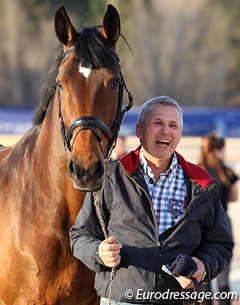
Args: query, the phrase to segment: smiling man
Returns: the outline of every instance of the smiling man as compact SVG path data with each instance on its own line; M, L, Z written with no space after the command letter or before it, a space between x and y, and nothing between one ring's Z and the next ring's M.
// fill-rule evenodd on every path
M161 96L150 100L143 104L140 110L136 127L136 132L141 144L136 150L110 163L100 194L101 208L108 232L109 238L105 241L94 207L93 195L88 192L83 207L78 216L75 224L70 231L71 246L73 255L84 262L88 267L96 272L95 287L101 299L101 305L108 305L109 284L111 267L116 267L116 273L112 288L112 304L122 305L127 304L183 304L182 288L191 288L193 277L198 281L209 280L225 269L231 258L233 244L226 220L226 216L221 206L215 182L203 169L185 160L181 155L176 152L176 148L181 139L183 126L182 112L177 102L167 96ZM179 263L177 267L178 273L169 272L168 266L174 266L175 258ZM186 269L182 268L183 264L183 258ZM165 293L172 293L167 298Z

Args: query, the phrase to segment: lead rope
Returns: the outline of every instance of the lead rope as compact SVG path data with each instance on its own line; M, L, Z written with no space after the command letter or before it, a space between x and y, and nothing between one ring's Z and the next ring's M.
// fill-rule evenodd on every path
M96 209L96 211L101 227L102 231L104 235L105 240L108 241L108 236L105 223L103 217L100 205L100 191L96 191L98 192L93 192L94 201L94 205ZM113 280L115 276L116 272L116 268L114 266L112 269L111 267L111 272L110 276L109 285L108 304L109 305L111 305L112 296L112 292ZM105 161L105 170L109 169L108 168L108 164L109 160L107 158Z

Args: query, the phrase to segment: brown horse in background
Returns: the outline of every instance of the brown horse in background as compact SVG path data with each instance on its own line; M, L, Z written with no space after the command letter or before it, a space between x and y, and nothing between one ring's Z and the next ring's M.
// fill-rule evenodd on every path
M33 127L12 147L0 149L0 305L92 305L100 303L94 289L94 274L72 256L70 252L68 230L73 224L83 202L85 191L93 191L101 188L104 172L104 160L114 145L124 113L131 107L131 100L126 108L122 109L122 97L125 84L121 74L118 56L115 51L115 46L120 34L120 20L117 10L110 4L105 13L101 30L96 27L84 27L79 34L73 26L64 8L60 8L55 14L55 32L61 44L55 63L46 78L42 91L41 99L33 119Z

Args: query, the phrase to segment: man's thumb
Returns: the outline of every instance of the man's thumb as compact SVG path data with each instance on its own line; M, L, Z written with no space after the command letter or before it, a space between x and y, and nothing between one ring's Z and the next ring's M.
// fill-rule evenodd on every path
M116 242L116 237L114 236L110 236L107 240L108 243L112 244Z

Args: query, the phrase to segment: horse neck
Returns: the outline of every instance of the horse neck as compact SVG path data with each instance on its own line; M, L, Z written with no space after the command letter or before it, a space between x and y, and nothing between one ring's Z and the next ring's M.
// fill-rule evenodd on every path
M46 159L41 161L47 163L47 170L44 179L46 179L51 188L51 192L57 194L54 195L55 205L58 205L65 215L65 218L68 214L68 220L69 226L73 224L79 211L82 206L85 195L85 193L77 191L73 186L72 182L68 175L67 169L68 165L69 157L64 147L60 129L60 123L58 115L58 108L56 98L49 104L47 112L39 133L37 144L39 151L42 151ZM43 157L39 156L40 160Z

